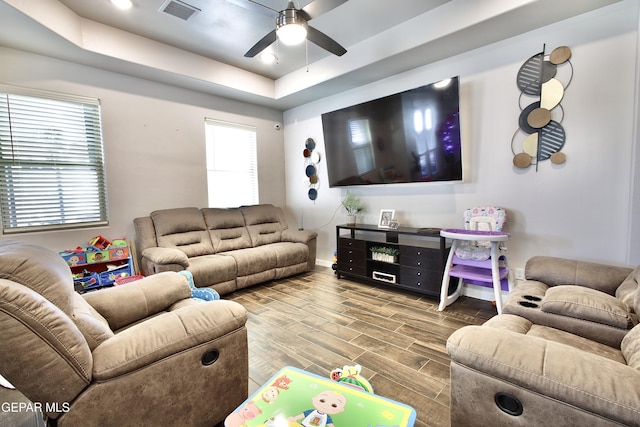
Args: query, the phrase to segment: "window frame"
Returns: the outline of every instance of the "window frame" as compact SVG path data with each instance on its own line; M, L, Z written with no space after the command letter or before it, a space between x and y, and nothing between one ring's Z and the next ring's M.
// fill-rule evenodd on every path
M255 126L209 118L205 118L205 139L207 182L208 206L216 208L236 207L237 206L259 204L259 188L257 142L257 129ZM224 149L224 146L216 147L216 143L215 136L212 134L217 126L220 129L230 129L240 131L247 131L252 133L252 137L247 142L250 147L243 147L243 151L249 150L248 156L248 161L244 168L233 169L215 168L211 161L215 162L215 153L210 150ZM219 193L215 196L212 188L213 175L232 177L234 176L246 179L250 188L246 198L228 197L230 196ZM236 194L238 190L238 181L233 188ZM222 200L211 200L216 197L222 197ZM225 164L231 165L233 162L229 161ZM236 202L229 202L234 199ZM228 155L227 152L222 155ZM223 178L222 182L226 182Z
M109 226L106 171L100 99L0 84L0 209L2 234L28 233L33 232L76 229Z

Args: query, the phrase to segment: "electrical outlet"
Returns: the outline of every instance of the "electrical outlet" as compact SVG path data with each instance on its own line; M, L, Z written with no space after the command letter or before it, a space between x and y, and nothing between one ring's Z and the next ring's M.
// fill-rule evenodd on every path
M525 273L523 268L517 268L513 271L515 271L515 278L518 280L525 280Z

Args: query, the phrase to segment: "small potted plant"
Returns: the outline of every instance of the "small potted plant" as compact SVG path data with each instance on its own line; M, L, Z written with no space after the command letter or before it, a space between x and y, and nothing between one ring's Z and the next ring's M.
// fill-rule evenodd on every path
M380 261L390 263L396 263L398 259L399 251L397 248L387 247L386 245L381 247L373 247L370 249L372 253L372 259L376 261Z
M356 216L364 210L364 208L360 199L360 198L349 192L347 192L346 197L342 200L342 204L347 214L347 225L356 225Z

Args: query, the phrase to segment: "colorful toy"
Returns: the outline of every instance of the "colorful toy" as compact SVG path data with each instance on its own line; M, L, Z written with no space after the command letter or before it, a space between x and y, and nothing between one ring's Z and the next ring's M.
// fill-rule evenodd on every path
M330 372L330 377L332 380L361 391L362 391L374 394L373 388L367 379L366 379L360 374L362 367L359 365L346 365L341 369L337 368Z
M191 298L202 299L200 300L208 301L219 300L220 296L216 290L209 288L197 288L194 283L192 274L188 270L184 270L177 273L184 275L188 279L189 285L191 289Z
M111 244L111 242L102 236L96 236L88 242L88 246L93 246L101 250L107 249Z

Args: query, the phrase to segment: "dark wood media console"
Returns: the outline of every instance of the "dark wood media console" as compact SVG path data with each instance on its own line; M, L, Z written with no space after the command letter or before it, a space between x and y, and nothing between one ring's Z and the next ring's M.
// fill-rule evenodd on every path
M427 295L439 297L445 263L448 255L448 248L445 238L441 237L439 228L417 228L401 227L395 230L379 228L374 225L359 224L355 225L336 225L337 259L337 267L336 271L338 278L343 276L370 283L386 285ZM380 261L373 259L371 249L381 247L395 249L398 254L394 262Z

